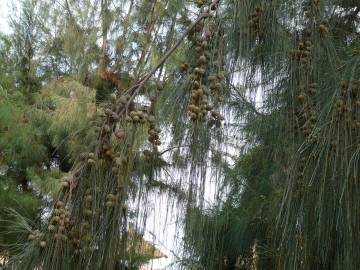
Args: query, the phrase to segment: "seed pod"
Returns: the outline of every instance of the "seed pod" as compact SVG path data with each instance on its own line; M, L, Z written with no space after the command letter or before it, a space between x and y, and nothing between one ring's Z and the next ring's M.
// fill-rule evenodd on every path
M59 200L58 202L57 200L56 207L58 208L62 208L66 205L61 201Z
M113 152L112 149L110 149L106 151L105 154L106 155L109 157L112 157L113 156Z
M90 157L87 161L89 165L94 165L95 164L95 160L94 159L90 159Z
M118 121L120 120L120 118L115 112L111 112L111 115L110 115L113 120Z
M136 115L132 118L134 122L139 122L140 118L138 115Z
M154 144L158 146L161 145L161 141L157 139L158 140L154 140Z
M93 198L92 195L86 195L85 197L85 201L88 202L92 202Z
M54 216L51 221L53 223L59 223L60 221L60 217L58 216Z
M200 74L200 72L201 68L196 67L193 72L195 73L193 74Z
M90 224L88 222L84 221L80 224L82 228L86 230L90 229Z
M117 196L113 194L108 194L106 197L107 200L110 200L115 201L117 198Z
M206 49L208 45L207 41L205 39L203 42L202 40L201 47L204 49Z
M150 129L148 132L149 135L153 136L157 134L157 133L154 129Z
M190 116L191 120L195 121L197 119L197 115L194 113L190 113Z
M60 226L59 227L59 232L63 233L65 231L65 227L66 226L62 225Z
M61 187L64 189L66 189L70 187L70 185L68 181L62 181L61 183Z
M110 208L115 206L115 202L113 201L107 201L106 204L106 206Z
M198 90L197 88L197 94L199 97L203 96L204 92L203 89L199 88Z
M224 80L225 78L225 76L223 72L220 72L216 75L219 80Z
M327 28L324 24L320 24L319 29L321 33L328 33L329 30L328 27Z
M128 104L127 103L127 99L126 96L122 95L124 96L122 96L119 98L119 102L124 105Z
M224 90L223 89L223 85L222 84L218 82L218 83L215 84L214 89L218 91Z
M110 95L110 99L113 101L115 101L117 97L115 93L114 93Z
M302 93L298 95L297 99L300 101L304 101L306 99L306 95Z
M209 82L210 80L211 82L216 80L217 78L217 76L215 75L209 75L208 78Z
M126 134L124 130L120 129L122 130L118 130L115 132L115 136L120 140L124 139Z
M85 209L83 212L84 216L85 216L89 217L93 215L93 212L89 209Z
M187 71L188 67L188 64L187 63L183 63L183 65L182 63L180 67L182 72L183 72Z
M128 115L125 117L125 121L128 122L132 122L133 121L131 117Z
M56 229L57 228L53 225L49 225L48 228L47 228L49 232L54 232Z
M112 110L108 108L105 109L105 114L108 115L110 115L112 112Z
M203 55L202 54L199 58L199 62L203 64L207 63L207 58Z
M155 121L155 116L153 115L148 115L147 119L149 121L147 122L154 123Z
M338 107L342 107L346 104L345 103L342 99L338 99L336 102L336 106Z

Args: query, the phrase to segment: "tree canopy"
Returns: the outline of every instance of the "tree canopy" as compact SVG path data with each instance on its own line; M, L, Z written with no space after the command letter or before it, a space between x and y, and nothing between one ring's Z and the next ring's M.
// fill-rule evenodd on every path
M159 251L144 240L146 233L161 224L160 217L175 217L175 244L170 249L171 264L166 269L199 269L215 270L238 269L300 269L360 269L360 252L357 244L360 239L360 168L360 2L353 0L193 0L22 0L9 19L11 33L0 33L0 258L4 258L4 269L139 269L153 259ZM149 219L152 214L155 220L153 225Z

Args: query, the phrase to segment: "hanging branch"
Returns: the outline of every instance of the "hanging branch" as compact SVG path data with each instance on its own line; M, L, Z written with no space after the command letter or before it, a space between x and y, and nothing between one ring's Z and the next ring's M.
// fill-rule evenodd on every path
M137 71L140 72L140 68L143 64L144 65L146 53L147 53L148 47L150 47L151 41L151 36L154 26L156 22L155 9L157 1L155 0L152 6L151 13L151 17L149 22L146 28L146 40L142 51L136 68Z
M240 97L241 101L254 113L257 115L262 116L264 116L264 114L258 111L254 105L249 101L240 93L238 88L236 86L232 85L230 86L235 90L238 95L236 96Z
M108 4L107 0L102 0L101 3L102 28L102 35L103 43L102 45L100 58L99 65L99 76L101 80L108 81L112 82L116 87L119 92L121 93L124 87L122 80L120 80L114 72L115 68L113 67L109 70L107 70L108 60L108 36L109 26L107 22L106 24L106 17L108 13Z
M164 56L160 59L158 64L146 75L138 81L136 85L127 90L126 92L132 92L132 94L126 107L123 111L124 112L125 112L129 105L141 90L145 84L156 72L166 61L179 46L197 24L202 20L210 16L210 11L212 10L219 5L220 0L214 0L214 2L210 5L209 10L202 13L199 16L189 27L186 32L182 35L172 48L167 51Z
M123 59L123 54L125 45L124 44L120 47L117 47L116 49L117 57L114 63L110 68L109 71L110 73L114 73L117 68L122 61ZM128 11L124 19L124 30L122 35L121 38L118 39L122 40L126 40L126 36L128 32L129 27L128 26L128 22L133 8L134 2L135 1L131 0L130 3Z

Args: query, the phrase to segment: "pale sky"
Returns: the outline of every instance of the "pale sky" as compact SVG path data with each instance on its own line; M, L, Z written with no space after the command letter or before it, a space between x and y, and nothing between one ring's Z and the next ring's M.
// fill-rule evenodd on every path
M18 2L17 0L0 0L0 32L7 33L8 33L9 29L7 21L8 20L9 8L10 3L15 2L15 1Z

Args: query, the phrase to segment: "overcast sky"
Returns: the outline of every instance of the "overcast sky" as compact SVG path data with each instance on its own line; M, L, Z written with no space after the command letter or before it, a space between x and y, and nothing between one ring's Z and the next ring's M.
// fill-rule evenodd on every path
M9 28L7 23L8 17L7 19L9 12L9 3L11 2L18 1L16 0L0 0L0 31L4 33L5 32L6 34L9 30Z

